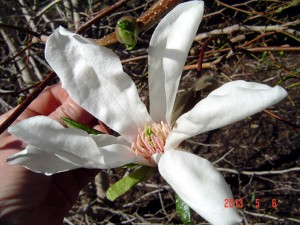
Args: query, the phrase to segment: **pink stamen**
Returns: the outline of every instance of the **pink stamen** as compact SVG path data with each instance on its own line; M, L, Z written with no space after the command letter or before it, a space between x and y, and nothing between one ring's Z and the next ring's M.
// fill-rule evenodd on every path
M132 144L131 148L132 148L135 153L136 154L141 156L148 160L151 164L151 157L153 154L160 153L164 153L164 147L166 140L167 137L170 131L170 129L166 123L162 122L158 124L156 123L150 125L146 125L144 130L138 129L138 133L136 142Z

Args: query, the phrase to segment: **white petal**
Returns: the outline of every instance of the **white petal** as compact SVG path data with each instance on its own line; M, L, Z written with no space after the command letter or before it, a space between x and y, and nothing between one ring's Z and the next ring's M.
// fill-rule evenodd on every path
M80 167L106 169L121 166L130 163L140 162L131 149L130 153L129 151L128 142L121 138L117 138L109 135L100 135L96 136L87 134L86 132L78 129L68 128L64 128L62 125L48 117L38 116L24 120L9 128L9 132L24 140L26 142L42 150L51 154L54 154L62 160L69 163L74 164Z
M69 163L61 159L52 153L49 153L35 147L31 145L28 145L25 150L11 156L7 159L7 163L11 165L18 164L22 165L33 172L42 173L49 175L74 169L79 168L80 166Z
M234 208L225 208L224 205L226 199L232 198L232 194L230 189L223 177L213 166L209 161L193 154L181 151L173 150L167 150L161 157L158 162L159 172L184 202L209 222L215 225L233 225L241 221L241 218Z
M170 124L171 115L180 78L187 55L196 33L203 15L204 7L203 1L191 1L180 4L165 16L158 25L153 34L150 42L149 53L149 84L150 106L150 114L155 122L165 121Z
M201 133L222 127L245 118L259 112L268 107L279 102L286 97L287 93L281 86L272 87L266 85L252 82L248 82L240 80L227 83L209 94L206 98L199 102L193 109L179 117L174 126L167 139L166 146L174 148L184 140Z
M49 38L46 45L45 56L50 65L60 78L63 86L77 103L100 120L123 136L131 142L136 139L138 128L143 128L145 123L150 123L151 119L144 104L141 101L138 95L136 87L134 83L127 74L123 71L121 63L117 55L105 47L101 47L78 35L69 32L60 26Z
M9 132L20 138L26 142L49 153L55 154L74 164L82 166L88 166L93 167L93 165L97 164L97 159L99 155L99 151L97 145L89 135L84 131L78 129L68 128L63 127L60 123L45 116L37 116L22 121L15 125L9 128Z
M121 137L116 137L109 135L101 135L93 136L92 134L92 137L97 144L101 149L101 156L102 154L101 160L102 164L111 166L110 167L110 168L114 168L126 165L131 163L148 166L152 166L151 165L146 159L135 154L133 150L131 149L129 144L126 140ZM111 143L117 143L115 144L109 144Z

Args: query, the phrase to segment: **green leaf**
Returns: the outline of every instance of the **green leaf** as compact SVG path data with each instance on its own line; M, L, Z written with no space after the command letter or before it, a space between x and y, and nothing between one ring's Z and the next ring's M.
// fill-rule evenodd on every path
M260 60L263 61L267 59L269 55L269 53L265 51L264 51L262 55Z
M61 118L61 119L66 126L70 128L74 128L83 130L87 132L89 134L93 134L98 135L96 134L101 134L103 133L99 131L95 129L94 129L82 124L75 121L71 119L64 117Z
M141 166L133 171L132 173L118 181L109 188L106 193L106 197L110 200L113 201L120 196L125 193L137 184L150 178L153 173L154 173L155 169L156 168L145 166Z
M182 221L185 225L191 225L193 224L191 220L191 211L189 206L176 194L175 195L176 210Z
M121 167L123 168L130 169L137 169L135 168L140 167L140 165L132 163L128 164L125 165Z

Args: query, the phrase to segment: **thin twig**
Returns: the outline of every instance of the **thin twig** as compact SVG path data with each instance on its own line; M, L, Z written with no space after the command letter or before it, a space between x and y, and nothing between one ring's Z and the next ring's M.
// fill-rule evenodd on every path
M119 1L113 5L109 7L107 7L103 10L100 11L95 17L88 21L79 28L76 31L76 33L80 34L86 30L89 27L102 18L118 8L127 2L129 0L121 0Z
M0 23L0 29L1 27L4 28L11 29L21 31L21 32L29 34L35 37L39 38L41 37L41 33L40 35L39 33L32 30L27 29L17 26L5 24L1 22Z
M198 60L197 67L197 78L200 78L201 74L202 66L203 62L203 58L206 46L215 38L212 37L208 39L202 44L201 49Z
M28 23L31 29L32 30L36 32L37 30L36 23L35 25L34 21L29 12L25 6L25 4L24 0L18 0L22 7L21 8L21 9L23 13L23 15Z
M183 68L184 71L189 70L193 70L198 68L198 64L194 64L192 65L188 65L184 66L184 70ZM212 68L213 64L214 63L202 63L201 68L201 69L205 69Z
M290 122L277 115L266 109L262 111L271 117L276 119L296 129L300 131L300 126Z
M225 159L227 155L228 155L234 150L236 149L234 148L232 148L227 152L220 158L212 163L214 165L221 161Z
M148 55L143 55L141 56L140 56L129 58L122 60L121 61L122 64L129 63L135 61L141 60L148 59Z
M163 16L178 4L182 1L180 0L159 0L150 8L137 19L138 26L139 28L139 32L142 32L146 30L153 25L158 22L161 17ZM116 37L115 32L114 32L107 35L102 38L95 41L95 43L99 45L106 46L114 44L118 42Z
M240 171L232 169L226 168L217 168L218 171L227 172L235 174L240 174L252 176L255 175L278 175L291 172L296 172L300 171L300 167L293 167L295 168L284 169L286 170L269 171Z
M21 90L12 91L8 91L6 90L0 89L0 96L8 96L6 95L15 96L19 96L20 94L25 92L37 86L40 82L37 83Z
M21 103L9 117L0 125L0 134L2 134L21 114L29 105L44 89L52 79L56 77L56 75L52 70L46 77L34 90L25 100Z
M236 7L232 5L229 5L218 0L215 0L217 3L231 9L237 11L239 11L248 15L253 15L251 14L258 15L264 15L264 13L262 12L258 12L254 11L250 12Z
M5 66L6 64L11 63L9 62L15 59L16 59L17 62L18 58L17 60L16 58L22 54L24 52L34 45L36 43L31 43L25 47L17 52L16 54L10 57L8 57L2 62L0 64L1 65Z
M26 65L23 61L21 57L21 56L18 55L19 56L15 57L16 59L16 64L22 76L23 81L28 84L28 83L32 82L33 79L30 72L29 71ZM14 40L11 40L10 36L6 34L5 30L0 30L0 33L5 41L11 53L14 54L17 52L17 49L13 41Z
M296 37L300 37L300 31L295 30L287 27L288 22L287 24L279 25L272 25L260 26L240 25L237 24L233 25L220 29L215 29L211 31L203 33L198 34L195 38L196 41L200 41L205 38L217 35L224 34L231 34L237 31L241 31L245 32L248 31L264 33L269 32L275 32L282 33L284 32L288 34L293 35Z
M53 0L55 1L51 2L40 11L36 13L36 16L37 18L41 16L47 11L53 7L55 5L61 2L61 0Z
M79 5L78 0L71 0L72 7L73 11L73 18L75 27L77 30L80 26L80 15L78 11L79 7Z
M244 210L242 211L246 214L247 214L258 217L262 217L278 221L278 222L280 221L281 222L290 221L300 223L300 220L295 218L287 217L289 218L280 218L273 216L265 214L251 212Z
M250 48L241 48L240 46L236 46L236 49L239 50L243 49L250 52L257 52L274 51L293 52L298 52L300 51L300 47L296 46L287 47L279 46L262 47ZM218 59L213 62L209 63L203 63L201 68L211 68L216 65L216 62L221 62ZM198 64L194 64L190 65L186 65L184 68L184 70L191 70L196 69L198 68ZM224 52L229 51L232 49L230 48L224 48L220 50L217 51L220 52ZM208 54L215 52L217 50L210 50L205 53ZM220 56L219 58L221 58Z

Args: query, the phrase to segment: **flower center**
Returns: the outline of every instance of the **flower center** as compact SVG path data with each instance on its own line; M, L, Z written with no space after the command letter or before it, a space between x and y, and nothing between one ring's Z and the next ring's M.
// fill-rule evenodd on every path
M158 123L154 123L150 125L145 125L145 126L144 130L139 129L138 131L137 142L133 143L131 147L136 154L141 156L148 160L150 163L151 161L151 156L156 153L164 153L164 147L166 139L170 131L170 129L166 123L162 122L160 124Z

